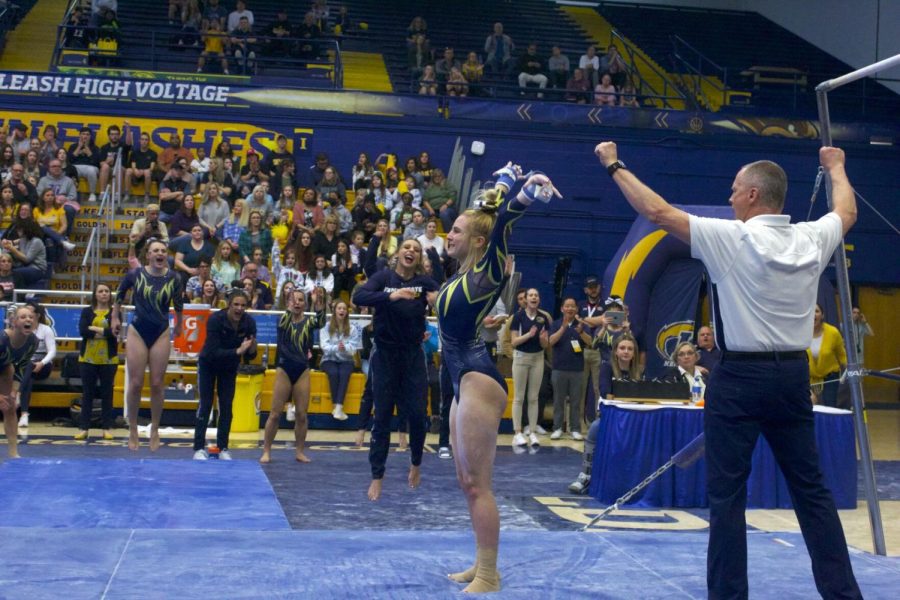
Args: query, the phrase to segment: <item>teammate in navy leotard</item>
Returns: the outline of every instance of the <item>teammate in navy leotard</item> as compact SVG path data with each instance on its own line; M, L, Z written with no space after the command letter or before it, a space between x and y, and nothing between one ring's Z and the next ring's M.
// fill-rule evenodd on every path
M394 269L375 272L353 295L353 304L373 307L374 347L370 356L370 375L374 395L375 413L369 456L372 478L368 492L369 499L375 501L380 496L390 440L390 425L396 404L399 414L409 418L411 465L408 478L410 487L418 487L420 480L420 468L426 433L424 395L427 388L427 371L422 343L424 338L427 306L434 301L438 286L431 277L424 274L421 244L416 240L410 239L403 242L396 254L398 263ZM376 235L372 243L378 244Z
M447 253L461 263L458 273L445 284L439 293L437 307L444 361L447 366L456 398L450 413L451 441L459 482L467 499L477 546L475 565L465 571L449 575L455 581L468 584L464 592L487 592L500 590L500 577L496 567L499 538L499 517L492 489L492 471L496 448L497 431L507 400L506 386L478 333L479 326L502 292L507 249L507 238L514 223L538 194L559 195L545 175L531 174L514 201L504 202L503 196L511 190L522 171L510 163L494 175L499 176L494 188L483 193L481 208L467 210L457 218L446 240Z
M271 459L271 447L279 427L280 416L285 403L293 399L295 406L295 457L298 462L311 462L304 452L308 426L307 417L310 389L310 376L308 358L313 346L313 332L325 325L325 290L317 287L313 292L315 316L304 316L306 307L305 292L301 289L296 289L290 292L288 300L288 310L282 315L277 328L277 352L276 377L273 389L272 404L265 428L263 453L260 459L260 463L269 463Z
M36 316L31 306L22 306L9 316L9 326L0 332L0 410L3 414L5 435L7 439L8 453L9 458L18 458L17 442L18 426L16 415L16 398L18 387L26 367L37 348L38 342L34 332L36 325Z
M144 377L148 364L150 373L151 426L150 449L155 452L160 446L159 427L164 401L164 377L168 363L171 345L168 316L170 303L175 309L175 336L180 335L182 324L183 288L175 272L168 267L168 248L163 241L155 240L145 246L147 265L131 271L123 278L118 290L111 320L111 328L117 335L121 326L121 307L125 302L127 293L131 291L135 314L128 331L126 342L126 366L128 377L128 386L126 392L126 404L129 427L128 448L136 452L139 446L137 422Z

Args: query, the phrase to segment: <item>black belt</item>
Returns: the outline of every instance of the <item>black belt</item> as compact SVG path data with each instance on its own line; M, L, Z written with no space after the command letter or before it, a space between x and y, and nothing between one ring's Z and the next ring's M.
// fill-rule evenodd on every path
M724 351L721 358L722 361L752 362L768 361L775 362L794 360L807 359L807 355L805 350L799 350L795 351L750 352Z

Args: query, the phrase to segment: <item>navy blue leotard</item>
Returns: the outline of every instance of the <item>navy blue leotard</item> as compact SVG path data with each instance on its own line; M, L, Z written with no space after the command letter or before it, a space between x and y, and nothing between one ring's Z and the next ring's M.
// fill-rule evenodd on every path
M500 295L504 286L504 272L507 253L507 240L513 224L524 215L526 205L514 199L502 203L484 255L473 268L448 280L440 290L437 302L437 313L442 345L442 357L448 369L453 386L454 394L458 399L460 380L465 373L472 371L486 374L496 381L507 391L506 382L493 363L482 339L479 330L484 318L493 307Z
M144 267L131 271L123 278L117 293L116 302L120 305L125 302L126 293L133 288L132 303L136 310L131 324L149 349L169 328L169 305L172 304L176 313L182 313L184 291L179 279L173 270L168 269L164 275L154 276Z
M316 311L313 317L306 316L298 322L294 322L290 311L284 312L277 326L277 357L276 366L284 370L293 386L308 367L308 357L313 345L313 332L325 325L325 310Z
M4 369L11 364L14 368L14 380L21 382L25 368L37 349L38 345L38 341L34 333L28 335L25 342L18 348L13 346L6 330L0 330L0 370Z

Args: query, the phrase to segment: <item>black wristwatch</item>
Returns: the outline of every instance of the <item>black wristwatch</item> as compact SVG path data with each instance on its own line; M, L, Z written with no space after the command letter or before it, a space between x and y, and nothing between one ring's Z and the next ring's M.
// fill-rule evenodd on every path
M625 163L620 160L617 160L609 165L607 168L608 175L612 177L617 170L622 169L627 169Z

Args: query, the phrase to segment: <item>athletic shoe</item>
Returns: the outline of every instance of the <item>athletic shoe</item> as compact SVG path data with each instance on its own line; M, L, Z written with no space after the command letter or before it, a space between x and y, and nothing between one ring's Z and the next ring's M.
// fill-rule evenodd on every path
M438 457L441 459L452 459L451 451L449 447L440 447L438 453Z
M70 241L64 239L61 243L65 250L70 251L74 250L76 247L76 245Z
M233 460L231 455L229 451L226 449L227 450L222 450L220 451L218 456L219 460L224 460L229 461Z
M525 436L521 433L515 433L512 443L513 446L527 446L528 442Z
M91 202L95 202L97 201L97 197L95 193L91 193L89 196L88 201Z
M296 415L295 406L292 402L288 406L286 413L286 420L289 422L294 422L296 419Z
M526 426L523 431L523 433L526 437L527 436L531 434L531 431L530 426Z
M29 424L29 414L27 413L22 413L20 419L18 423L18 427L21 428L28 428Z
M572 493L582 495L587 493L590 481L590 476L582 472L578 475L577 479L568 486L568 490Z
M532 433L532 434L529 435L529 441L531 446L540 446L540 443L536 435Z
M193 460L197 460L204 461L209 459L209 453L204 448L199 450L195 451L193 456Z
M104 430L103 435L103 439L106 440L114 440L115 438L113 432L109 430Z
M122 197L122 201L123 203L127 203L130 202L130 194L123 194Z
M343 410L342 405L339 404L334 406L332 413L333 418L340 421L344 421L348 419L348 417Z
M553 432L550 436L551 441L552 440L558 440L562 437L563 433L562 429L557 429L553 431Z
M538 424L535 428L535 433L538 435L547 435L548 432L542 427Z
M77 440L82 441L87 440L88 436L88 431L86 430L80 430L79 432L74 435L74 439Z
M577 432L572 432L572 438L577 441L581 441L584 439L583 435L579 432L575 431Z
M519 446L513 445L512 448L513 452L518 455L520 454L524 454L529 451L527 450L525 446Z

